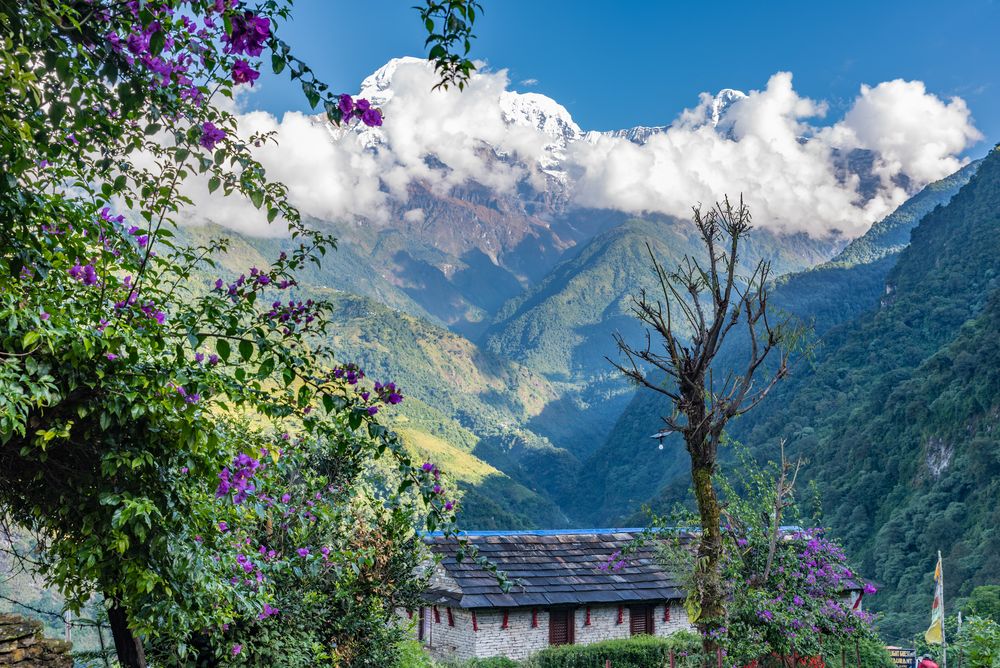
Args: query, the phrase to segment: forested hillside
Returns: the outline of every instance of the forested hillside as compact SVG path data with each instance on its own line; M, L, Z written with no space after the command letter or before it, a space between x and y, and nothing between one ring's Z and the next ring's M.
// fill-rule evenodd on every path
M820 345L827 330L876 308L885 288L886 277L898 259L900 249L899 235L910 233L920 220L937 206L948 202L968 180L978 165L977 161L947 178L929 185L883 220L874 224L868 233L854 241L832 260L807 270L777 277L772 295L772 303L777 311L792 315L811 329L811 346ZM636 516L639 507L667 485L666 498L676 499L687 493L687 481L680 475L685 473L686 462L675 454L684 446L676 435L665 438L663 452L656 449L658 442L649 436L662 430L661 415L666 409L661 396L648 392L637 392L618 419L607 439L581 469L580 491L572 506L585 509L586 521L612 524L642 519ZM741 363L745 333L738 328L733 333L717 364L720 369ZM808 371L804 358L793 365L792 376ZM639 332L634 322L630 331Z
M892 252L897 243L874 226L872 238L845 253L839 263L790 278L775 291L775 303L818 325L812 358L800 360L793 372L761 406L734 424L730 435L750 446L760 458L774 458L781 438L792 455L806 458L805 480L818 482L828 525L884 591L871 605L890 612L882 624L891 638L910 633L924 621L934 555L939 548L950 566L951 596L962 597L997 572L1000 547L998 504L1000 500L1000 364L996 343L1000 335L1000 256L997 252L1000 223L1000 151L994 150L950 203L921 216L912 210L895 219L920 220L905 251ZM614 461L597 480L585 478L581 486L602 497L601 519L620 518L634 508L636 483L661 488L657 503L661 508L686 496L687 484L676 463L676 443L670 440L661 454L648 438L662 409L649 396L639 395L605 446L584 470ZM937 189L935 197L912 200L921 206L949 199L947 189Z

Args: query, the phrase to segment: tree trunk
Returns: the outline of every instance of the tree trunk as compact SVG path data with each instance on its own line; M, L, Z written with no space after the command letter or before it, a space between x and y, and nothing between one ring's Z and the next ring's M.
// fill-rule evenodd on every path
M146 668L147 665L141 640L133 634L129 627L126 610L120 605L117 599L109 598L112 602L108 609L108 618L113 637L118 660L122 668Z
M698 507L702 531L698 549L699 564L695 571L695 582L699 592L701 609L697 626L703 630L708 630L720 624L724 615L724 601L720 570L722 551L721 520L720 508L713 482L713 466L692 462L692 476ZM704 649L711 654L716 648L716 643L707 636L703 636Z

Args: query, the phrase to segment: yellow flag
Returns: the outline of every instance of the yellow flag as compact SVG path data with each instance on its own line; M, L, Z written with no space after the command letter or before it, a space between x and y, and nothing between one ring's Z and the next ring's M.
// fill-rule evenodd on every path
M931 614L932 622L925 634L925 639L928 644L942 644L944 632L943 627L944 616L943 613L943 589L942 566L940 555L936 566L934 575L935 581L935 591Z

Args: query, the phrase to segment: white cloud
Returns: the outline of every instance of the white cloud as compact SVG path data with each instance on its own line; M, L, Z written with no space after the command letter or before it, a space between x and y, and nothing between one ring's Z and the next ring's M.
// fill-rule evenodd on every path
M857 236L908 197L893 179L903 173L911 178L913 189L957 170L962 164L959 154L980 138L964 102L956 97L946 102L927 92L922 82L893 81L863 88L844 118L823 124L828 105L797 94L789 72L773 74L763 90L727 94L725 112L719 117L719 100L703 93L697 106L682 113L667 131L654 135L643 145L595 133L582 134L563 107L542 95L511 93L506 71L479 71L465 90L432 91L436 76L423 60L407 59L392 62L364 82L364 92L381 105L387 119L382 129L334 130L315 118L289 112L280 121L263 111L240 115L241 132L275 131L279 145L262 147L258 154L270 177L288 184L291 199L304 215L326 220L365 218L380 224L405 205L409 186L416 181L441 194L470 180L508 193L525 179L541 187L538 166L565 171L575 205L636 212L653 211L687 218L692 204L713 202L725 194L746 196L758 225L777 231ZM217 223L255 234L274 234L259 212L236 198L220 199L195 192L196 203ZM860 197L857 176L844 176L837 157L856 147L876 152L874 170L880 182L873 198ZM403 215L411 223L426 213L413 208Z
M710 123L713 97L704 94L698 107L684 112L672 127L639 146L624 139L603 137L589 144L574 144L571 150L577 201L584 205L622 209L630 212L653 211L687 217L692 203L711 203L725 194L743 194L751 206L757 225L784 232L805 232L815 236L839 233L853 238L904 201L908 195L891 178L905 172L917 188L954 171L964 163L956 155L979 139L964 103L956 99L946 105L917 82L891 82L872 88L864 87L846 117L829 128L810 124L808 120L825 116L827 105L800 96L792 86L792 74L784 72L773 75L764 89L732 102L717 128ZM844 178L837 166L837 149L844 151L856 148L871 149L877 153L875 169L882 182L874 197L864 202L859 195L857 176Z
M830 141L874 150L879 156L878 171L885 181L902 172L922 183L937 180L955 171L963 164L956 156L968 146L982 139L981 133L974 127L967 104L956 96L946 102L927 92L923 82L897 79L872 87L864 85L852 108L830 132Z
M521 85L530 87L538 84L539 83L538 79L534 78L529 78L520 81Z
M425 217L425 211L421 208L415 208L407 211L402 215L405 221L413 223L422 223Z

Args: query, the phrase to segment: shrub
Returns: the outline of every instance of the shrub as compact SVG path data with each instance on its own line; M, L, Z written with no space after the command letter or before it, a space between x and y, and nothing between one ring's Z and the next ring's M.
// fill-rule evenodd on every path
M701 644L698 637L691 633L681 632L665 638L646 636L600 642L588 645L570 645L548 648L536 654L527 664L532 668L593 668L603 666L609 659L615 668L647 668L660 665L668 665L670 651L674 651L677 667L696 666L697 656L701 651Z

